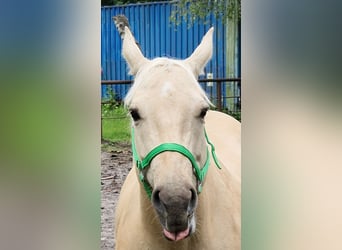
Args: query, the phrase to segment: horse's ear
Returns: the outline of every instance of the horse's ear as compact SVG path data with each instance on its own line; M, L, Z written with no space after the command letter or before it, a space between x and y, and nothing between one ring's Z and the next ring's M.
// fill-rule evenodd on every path
M125 33L123 41L123 45L122 54L128 64L130 69L129 74L135 75L143 64L144 64L149 61L143 55L141 51L137 45L135 39L132 34L129 28L126 25L125 29Z
M184 60L189 65L196 77L199 75L204 73L203 70L208 61L211 59L213 47L213 33L214 29L212 26L202 39L202 41L191 55L191 56Z

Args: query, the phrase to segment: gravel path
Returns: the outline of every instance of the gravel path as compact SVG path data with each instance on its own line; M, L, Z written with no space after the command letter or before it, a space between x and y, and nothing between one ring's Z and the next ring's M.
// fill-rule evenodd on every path
M113 250L115 245L114 232L114 214L121 187L132 165L132 154L129 144L119 143L114 143L102 142L101 163L101 250Z

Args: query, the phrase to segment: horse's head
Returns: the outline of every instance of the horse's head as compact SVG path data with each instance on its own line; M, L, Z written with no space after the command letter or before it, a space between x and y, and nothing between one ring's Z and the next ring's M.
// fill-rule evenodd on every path
M123 54L129 66L131 74L135 75L135 81L125 100L125 104L129 110L132 117L132 125L134 132L133 150L137 159L145 160L147 155L152 157L139 171L140 178L144 178L145 185L149 186L151 190L151 201L162 225L164 234L169 240L181 240L196 231L196 220L195 213L200 185L198 174L194 165L200 169L205 166L208 158L207 145L204 130L204 118L211 103L197 82L197 78L212 55L212 41L213 27L209 30L191 56L184 60L174 60L166 58L157 58L153 60L146 59L136 45L135 40L127 27L123 43ZM178 150L170 150L169 146L183 148ZM157 154L150 153L157 148ZM189 153L180 152L182 149Z

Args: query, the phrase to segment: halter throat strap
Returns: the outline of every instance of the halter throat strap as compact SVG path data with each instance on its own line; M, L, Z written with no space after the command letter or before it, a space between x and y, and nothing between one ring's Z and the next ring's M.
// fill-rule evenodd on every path
M158 155L166 151L177 152L189 159L191 163L194 170L195 175L198 181L198 185L197 192L201 193L202 189L202 185L210 164L210 159L208 147L207 146L207 151L206 162L202 168L199 167L192 153L188 149L181 145L176 143L164 143L154 148L141 160L138 154L135 143L135 136L134 129L132 126L132 149L134 161L139 172L139 178L142 183L147 194L149 198L151 198L152 192L152 188L145 177L143 170L149 166L154 158ZM218 168L221 169L221 167L217 159L214 146L209 140L206 132L204 129L205 137L207 142L211 147L211 152L215 163Z

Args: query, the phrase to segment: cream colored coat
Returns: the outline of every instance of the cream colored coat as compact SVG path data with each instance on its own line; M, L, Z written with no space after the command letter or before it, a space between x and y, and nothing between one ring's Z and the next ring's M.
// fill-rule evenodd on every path
M196 210L196 232L183 240L173 242L166 240L162 233L162 227L152 204L138 179L135 165L128 175L122 188L117 208L116 209L115 228L116 250L167 250L172 249L183 250L240 250L240 210L241 190L240 185L241 181L240 158L241 145L240 140L241 128L240 123L230 116L219 112L209 111L205 119L205 126L210 140L215 146L218 157L223 169L218 169L212 159L203 187L203 191L198 196L198 202ZM203 39L201 43L192 55L183 62L176 63L181 64L195 75L199 73L211 56L213 28L211 29ZM123 53L129 65L132 74L137 74L142 66L151 64L149 60L143 57L140 51L136 46L130 31L126 28Z

